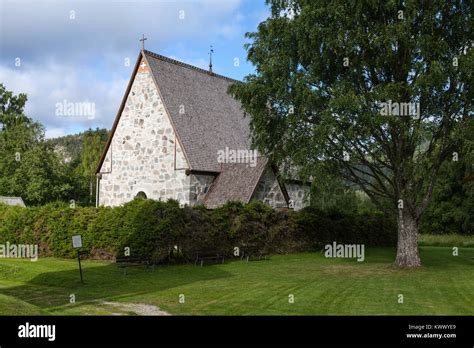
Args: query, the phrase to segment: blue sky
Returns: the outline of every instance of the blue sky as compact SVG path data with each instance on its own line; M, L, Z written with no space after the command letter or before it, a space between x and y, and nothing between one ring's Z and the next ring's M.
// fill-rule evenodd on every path
M0 0L0 83L16 93L28 93L26 112L28 116L45 124L47 137L54 137L96 127L111 127L140 49L139 40L143 32L147 38L145 49L204 68L208 65L210 44L214 46L213 71L240 80L254 69L246 59L246 52L243 46L248 40L244 37L246 32L255 31L259 23L267 18L270 12L263 0L181 0L177 1L145 0L77 0ZM73 103L90 102L95 104L95 117L56 116L56 104L64 101ZM237 58L240 66L234 65Z

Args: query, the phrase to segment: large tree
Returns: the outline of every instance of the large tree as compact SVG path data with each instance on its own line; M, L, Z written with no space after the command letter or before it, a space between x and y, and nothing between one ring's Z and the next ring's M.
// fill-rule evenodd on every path
M27 100L26 95L20 94L16 96L11 92L6 90L4 86L0 83L0 195L21 196L27 204L43 204L52 200L67 199L71 187L69 183L70 179L66 174L57 154L53 151L52 147L44 141L44 128L39 122L35 122L24 114L24 108Z
M472 114L474 57L472 48L474 41L471 31L473 10L471 1L374 1L318 0L268 0L272 15L259 25L257 32L249 33L248 58L256 67L256 72L246 77L243 83L234 84L229 91L240 101L251 118L252 139L255 146L282 167L300 168L301 174L310 175L322 164L347 180L357 184L380 208L386 208L388 203L392 213L397 214L398 232L397 265L413 267L420 266L417 243L418 225L423 212L427 207L441 164L463 154L459 142L459 131ZM412 102L413 109L404 108Z

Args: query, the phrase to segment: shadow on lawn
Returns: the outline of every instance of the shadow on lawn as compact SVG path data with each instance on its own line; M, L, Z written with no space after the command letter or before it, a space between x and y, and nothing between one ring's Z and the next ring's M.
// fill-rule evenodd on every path
M28 303L43 309L53 307L69 305L70 295L74 293L76 300L75 305L98 300L115 300L125 297L145 294L190 284L201 281L230 277L231 274L217 267L196 267L188 265L158 267L154 270L142 268L129 268L126 276L113 264L99 266L90 264L83 267L84 285L80 281L79 269L74 269L63 271L42 273L20 286L0 289L0 293Z

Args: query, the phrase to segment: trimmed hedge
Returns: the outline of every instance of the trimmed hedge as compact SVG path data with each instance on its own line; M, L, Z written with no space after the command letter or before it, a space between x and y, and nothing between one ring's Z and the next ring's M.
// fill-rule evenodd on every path
M157 262L168 260L170 255L189 260L198 252L216 252L232 255L235 247L242 249L249 247L271 253L284 253L307 250L316 250L333 241L340 243L354 243L375 246L391 246L396 244L396 226L394 221L376 213L357 215L346 215L339 213L325 212L309 207L297 212L286 210L277 211L260 202L252 202L246 205L231 202L220 208L210 211L201 206L180 208L178 202L172 200L165 202L143 199L137 199L118 208L102 207L98 208L84 207L70 208L67 204L56 203L38 207L14 207L0 204L0 245L8 242L18 244L39 244L40 257L74 257L71 241L72 235L82 234L84 247L89 250L91 258L108 259L124 255L124 251L129 248L131 257L148 257Z

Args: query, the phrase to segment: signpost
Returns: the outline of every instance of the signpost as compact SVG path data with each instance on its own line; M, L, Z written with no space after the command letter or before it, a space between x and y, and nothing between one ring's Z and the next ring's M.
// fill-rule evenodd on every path
M80 235L74 235L76 236L72 236L72 240L73 248L76 249L77 249L77 254L79 267L81 280L81 283L83 283L83 278L81 265L80 256L80 249L82 246L82 236Z

